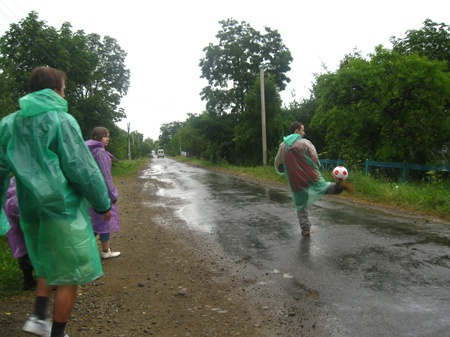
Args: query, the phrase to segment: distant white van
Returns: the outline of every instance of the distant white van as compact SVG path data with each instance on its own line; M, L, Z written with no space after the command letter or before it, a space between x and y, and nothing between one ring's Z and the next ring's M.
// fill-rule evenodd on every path
M164 158L164 150L162 149L158 149L157 154L157 158L161 158L160 157Z

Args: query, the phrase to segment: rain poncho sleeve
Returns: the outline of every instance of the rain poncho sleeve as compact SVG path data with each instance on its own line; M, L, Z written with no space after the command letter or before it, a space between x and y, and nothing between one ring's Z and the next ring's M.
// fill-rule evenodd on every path
M0 205L4 205L5 200L9 182L7 178L9 177L10 173L7 167L2 170L1 163L0 166L0 176L2 175L1 173L3 170L5 179L0 178L0 185L4 185L0 187ZM10 229L10 225L6 215L1 206L0 208L0 235L5 235L8 233ZM0 146L0 150L1 152L1 148Z
M10 226L7 218L4 212L0 212L0 235L6 235L9 231L10 230Z
M322 197L326 192L330 184L324 180L319 170L320 164L316 150L313 144L309 141L303 138L298 134L292 134L284 138L283 143L281 143L276 157L274 163L276 172L285 176L288 182L293 200L297 210L299 211L309 206Z
M2 210L6 196L11 170L15 176L17 196L20 210L20 225L24 234L29 256L37 275L46 279L49 285L71 285L87 283L103 275L97 244L92 233L92 225L89 215L86 199L98 213L106 213L110 208L110 201L103 176L82 138L80 129L76 121L67 111L67 102L52 90L46 89L26 95L19 100L21 110L3 118L0 122L0 194Z
M19 207L17 198L16 193L15 185L15 181L14 177L10 179L10 184L9 188L7 192L7 198L5 203L4 210L11 228L7 235L8 242L12 252L14 258L17 259L27 254L26 246L23 234L19 224Z

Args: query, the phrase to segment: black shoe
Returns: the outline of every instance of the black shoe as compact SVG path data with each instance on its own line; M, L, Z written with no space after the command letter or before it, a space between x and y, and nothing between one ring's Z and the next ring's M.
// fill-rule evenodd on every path
M301 235L304 236L308 236L309 238L310 234L310 229L304 229L301 231Z
M23 290L31 290L35 288L37 284L36 280L33 278L29 279L24 279Z

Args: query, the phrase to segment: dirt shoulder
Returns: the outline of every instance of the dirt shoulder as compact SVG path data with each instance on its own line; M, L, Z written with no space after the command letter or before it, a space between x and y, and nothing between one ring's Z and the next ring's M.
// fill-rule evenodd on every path
M156 193L161 187L162 182L136 177L114 179L120 193L119 204L121 223L121 231L113 235L111 241L112 248L123 253L119 258L103 261L105 275L97 281L79 288L79 295L67 332L70 337L83 337L101 335L112 337L173 336L195 337L210 336L289 336L290 334L274 332L288 330L292 314L287 313L281 318L272 317L266 307L244 296L247 287L255 285L256 281L239 275L239 271L231 271L232 266L212 247L208 247L208 240L190 232L174 213L173 202ZM4 299L0 301L0 337L27 336L21 330L22 324L33 309L34 293L25 293L22 297ZM306 321L304 329L307 337L315 328L315 321Z

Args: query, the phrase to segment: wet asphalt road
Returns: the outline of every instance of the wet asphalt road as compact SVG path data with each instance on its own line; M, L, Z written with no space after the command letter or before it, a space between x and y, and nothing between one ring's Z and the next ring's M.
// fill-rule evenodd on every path
M178 200L177 213L193 231L209 233L231 261L243 261L268 274L278 275L283 285L280 296L294 300L299 292L308 293L308 297L317 302L327 336L337 337L360 336L389 336L450 337L450 225L380 209L358 205L340 198L324 197L309 209L312 226L312 237L302 238L292 201L286 189L277 189L197 168L165 158L153 159L150 167L144 173L147 177L165 182L169 187L158 192L162 195Z

